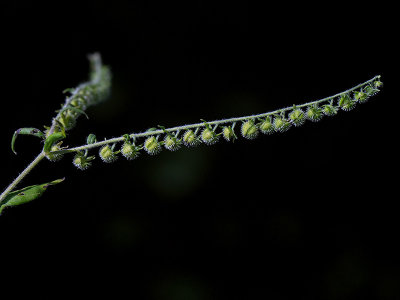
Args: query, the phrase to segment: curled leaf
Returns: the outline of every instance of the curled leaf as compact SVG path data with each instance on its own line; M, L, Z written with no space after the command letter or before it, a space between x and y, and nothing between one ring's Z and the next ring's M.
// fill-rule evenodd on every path
M17 136L21 134L26 135L30 135L45 139L45 134L38 129L36 128L20 128L14 132L11 143L11 148L15 155L16 154L17 154L14 147Z
M8 207L17 206L31 201L37 198L43 194L46 190L48 186L57 184L63 181L64 179L63 177L62 179L58 179L50 182L38 185L29 186L19 190L14 191L8 194L0 204L0 216L4 208Z
M47 138L45 141L44 147L43 149L46 154L47 154L52 151L51 149L53 145L62 139L64 139L66 136L65 132L63 129L62 131L54 133L47 137Z

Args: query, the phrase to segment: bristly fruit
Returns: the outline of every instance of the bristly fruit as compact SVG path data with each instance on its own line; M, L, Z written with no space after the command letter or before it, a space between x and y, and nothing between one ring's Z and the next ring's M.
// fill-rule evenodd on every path
M51 152L46 154L46 158L51 161L54 162L59 161L63 156L63 154L56 154L50 153L54 151L59 151L63 149L61 147L62 141L59 143L55 144L51 146Z
M352 100L348 94L345 94L341 96L339 100L338 106L342 108L341 109L345 111L349 111L356 107L356 101Z
M241 132L242 136L248 139L255 139L258 135L259 132L257 126L254 122L254 120L248 120L242 124L241 128Z
M368 95L361 90L359 91L354 92L354 100L359 102L360 103L365 103L368 99Z
M129 142L130 141L125 141L122 146L120 151L123 156L127 159L130 160L132 160L138 157L139 155L139 151L138 147L137 147Z
M331 104L327 104L323 106L322 109L323 114L327 116L333 116L337 114L338 108L334 106Z
M206 125L206 126L203 130L201 134L201 138L204 143L208 145L210 145L214 144L218 141L219 137L209 126L210 125Z
M275 131L272 121L272 119L269 115L265 120L258 124L258 126L260 130L263 134L269 134L267 135L274 133Z
M275 130L275 131L280 132L285 132L291 127L291 123L280 116L276 116L273 123Z
M307 119L313 121L311 122L316 122L321 120L323 116L322 110L316 104L308 107L306 114Z
M294 126L298 127L304 124L306 119L304 113L301 109L295 108L294 109L292 112L290 112L288 116L290 121Z
M155 155L161 152L161 146L158 140L155 136L150 136L152 137L147 138L144 143L144 148L147 153L151 155Z
M189 147L197 146L200 143L199 139L193 131L194 130L187 130L184 134L182 140L184 144L185 145Z
M95 157L93 156L88 157L82 153L80 152L79 152L74 156L73 161L74 166L81 170L85 170L91 166L91 161L95 159Z
M117 153L113 151L114 146L110 147L109 145L105 145L100 149L99 154L100 157L104 162L109 163L113 162L118 158L116 154L118 154Z
M178 138L173 136L169 134L168 133L164 139L164 147L169 150L171 151L175 151L179 149L180 148L182 143Z
M229 142L229 141L233 141L237 138L235 134L232 126L224 126L222 129L222 134L225 140Z

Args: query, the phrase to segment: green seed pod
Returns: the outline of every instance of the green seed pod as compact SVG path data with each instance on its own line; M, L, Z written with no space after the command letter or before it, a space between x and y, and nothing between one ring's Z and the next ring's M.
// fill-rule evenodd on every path
M164 144L165 148L171 151L175 151L179 149L181 146L181 141L175 137L168 134L165 138L164 140Z
M309 106L306 113L306 118L311 121L314 122L320 121L322 119L323 115L322 110L315 104L316 105Z
M195 133L191 130L187 130L184 134L182 139L184 144L185 145L189 147L194 146L196 146L201 143L200 142L198 138Z
M359 102L360 103L365 103L368 99L368 95L361 90L362 91L358 91L354 92L354 100Z
M85 170L91 166L91 161L96 158L94 156L88 157L83 154L84 153L79 152L74 156L73 161L74 166L81 170Z
M161 148L160 143L159 143L157 138L153 136L152 136L148 138L147 138L144 143L144 148L148 154L153 155L155 155L161 152Z
M327 104L323 106L322 109L323 114L327 116L332 116L336 115L338 110L337 107L336 107L331 104Z
M113 147L108 146L110 145L106 145L102 147L99 152L99 155L102 160L107 163L113 162L118 158L116 154L118 154L117 153L113 151Z
M342 108L341 109L345 111L349 111L353 109L356 105L356 101L352 100L348 94L345 94L340 97L338 105Z
M129 160L132 160L139 156L139 148L127 141L126 140L122 146L120 151L125 158Z
M237 138L232 127L233 126L224 126L222 130L222 134L225 140L229 142L229 141L233 141Z
M258 128L259 126L260 131L265 134L271 134L275 132L275 130L272 121L271 117L269 115L263 122L259 123Z
M209 126L206 126L202 132L201 134L201 138L203 142L209 145L215 144L218 141L219 137Z
M294 126L298 127L304 124L304 123L306 119L304 113L301 109L296 108L291 112L290 112L288 116L289 116L289 120Z
M285 132L291 127L291 123L280 116L275 117L275 118L273 123L275 131L280 132Z
M253 120L249 120L245 122L244 121L241 127L241 133L243 137L252 140L250 139L255 139L258 135L259 132L257 126L254 122Z
M61 146L62 142L60 142L60 143L52 145L50 150L51 152L46 154L46 158L51 161L54 162L59 161L63 156L63 154L56 154L50 153L54 151L58 151L62 150Z

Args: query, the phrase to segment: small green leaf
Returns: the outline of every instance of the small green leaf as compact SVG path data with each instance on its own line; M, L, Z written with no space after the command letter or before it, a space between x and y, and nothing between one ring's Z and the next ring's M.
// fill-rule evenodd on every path
M37 137L44 139L45 137L44 133L39 130L40 129L32 128L20 128L14 132L11 143L11 148L14 153L17 154L14 147L16 139L19 134L36 136Z
M62 179L58 179L50 182L38 185L29 186L19 190L14 191L8 194L5 198L0 204L0 216L4 208L8 207L17 206L31 201L37 198L42 195L48 186L57 184L63 181L64 179L63 177Z

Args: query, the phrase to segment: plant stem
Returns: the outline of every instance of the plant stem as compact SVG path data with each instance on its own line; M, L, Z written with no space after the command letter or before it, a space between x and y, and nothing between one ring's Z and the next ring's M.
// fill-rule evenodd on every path
M32 169L45 157L45 153L43 151L26 167L14 181L6 188L0 196L0 203L17 185L25 176L29 174Z

